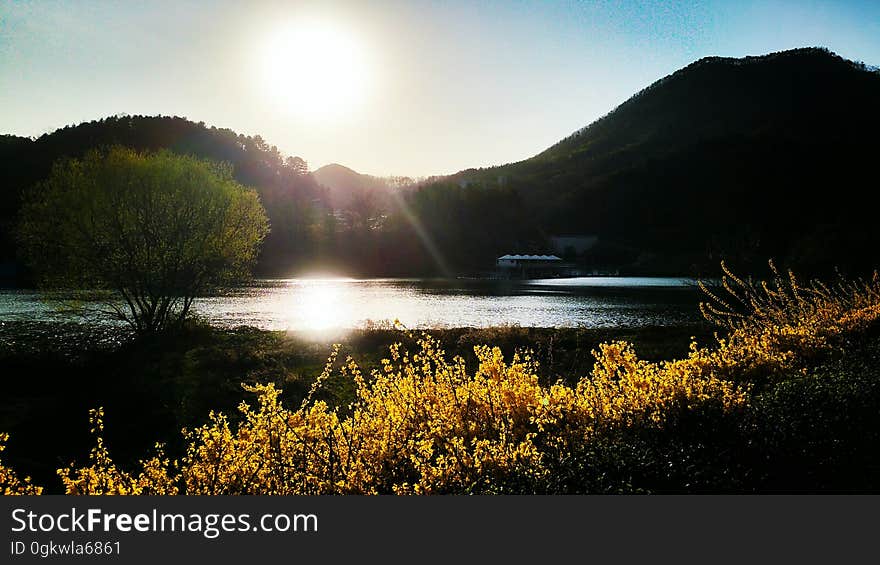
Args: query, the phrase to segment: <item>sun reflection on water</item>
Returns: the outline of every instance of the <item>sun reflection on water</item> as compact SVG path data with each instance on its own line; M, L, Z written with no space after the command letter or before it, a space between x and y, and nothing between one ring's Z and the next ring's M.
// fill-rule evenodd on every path
M350 308L348 292L348 286L354 280L341 278L313 278L289 281L289 291L285 295L280 306L282 316L291 321L296 320L296 325L303 329L317 331L341 327L347 319L346 309Z

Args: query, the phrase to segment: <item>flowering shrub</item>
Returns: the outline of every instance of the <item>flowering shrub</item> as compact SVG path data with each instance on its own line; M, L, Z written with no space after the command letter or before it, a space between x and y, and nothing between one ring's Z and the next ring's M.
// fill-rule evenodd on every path
M840 277L832 286L817 280L802 285L790 270L784 277L771 261L770 266L774 276L771 281L745 281L735 275L722 263L725 276L721 279L725 298L701 283L701 287L711 300L699 306L705 318L729 330L729 336L719 340L719 346L711 349L698 349L694 347L686 363L700 365L717 376L740 381L754 381L769 375L806 371L810 361L818 355L842 348L848 338L866 330L880 319L880 276L875 272L870 281L850 281Z
M435 340L426 334L419 341L420 350L412 355L393 346L381 370L367 380L350 358L341 370L357 384L357 400L349 407L335 408L309 398L296 410L286 409L278 402L280 391L271 385L251 388L260 395L257 408L241 404L242 421L234 427L223 414L212 414L207 425L186 432L187 454L173 465L159 455L143 463L137 477L119 470L110 460L100 435L100 410L92 414L98 439L88 467L59 471L69 494L123 494L152 493L224 494L427 493L504 491L511 486L538 485L549 478L543 459L551 451L555 455L611 429L633 425L662 426L679 413L709 403L730 411L746 403L746 390L715 378L696 379L686 372L638 360L628 343L602 345L594 373L573 387L559 383L548 387L539 384L533 359L522 353L506 363L498 348L476 347L479 369L470 376L461 357L448 361ZM330 375L336 350L313 391Z
M135 495L139 494L152 495L179 494L174 480L170 480L169 470L170 460L164 457L161 445L156 445L157 454L152 458L142 462L140 475L134 476L118 468L113 462L103 440L103 409L90 410L91 432L96 436L96 446L90 451L90 466L74 469L69 467L58 470L67 494L122 495Z
M39 495L42 491L42 487L32 485L29 478L20 479L13 470L7 467L0 460L0 494L5 495ZM9 437L8 434L0 433L0 452L4 451Z

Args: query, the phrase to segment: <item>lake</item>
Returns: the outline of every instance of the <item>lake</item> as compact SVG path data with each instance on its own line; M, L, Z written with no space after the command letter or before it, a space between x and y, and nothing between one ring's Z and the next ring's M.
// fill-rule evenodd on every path
M576 278L508 281L428 279L263 279L220 295L198 299L193 306L198 315L213 324L225 327L248 325L264 329L301 331L357 328L399 321L409 328L515 325L545 327L634 327L694 324L701 319L698 309L701 294L692 279L623 277L583 277ZM28 290L0 290L0 321L80 321L82 316L41 299L38 293Z

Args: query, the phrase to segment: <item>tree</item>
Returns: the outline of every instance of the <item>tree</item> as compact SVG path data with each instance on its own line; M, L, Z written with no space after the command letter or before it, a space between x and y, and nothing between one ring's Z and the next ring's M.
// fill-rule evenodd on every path
M113 313L141 333L156 332L185 320L196 296L246 277L256 258L260 244L268 231L268 219L256 193L233 180L231 166L169 152L143 153L117 146L101 151L91 151L82 159L62 159L54 164L50 177L25 193L18 229L19 240L25 259L45 287L68 289L102 289L115 293L109 302Z
M298 156L289 157L285 158L285 166L292 171L295 175L305 175L309 173L308 164L305 160Z

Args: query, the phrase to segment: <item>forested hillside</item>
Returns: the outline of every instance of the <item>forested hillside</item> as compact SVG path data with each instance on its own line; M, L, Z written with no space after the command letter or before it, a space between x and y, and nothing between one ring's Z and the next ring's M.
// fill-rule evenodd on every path
M177 153L188 154L233 164L235 178L243 184L257 188L272 221L272 230L264 245L260 269L268 272L286 268L296 260L301 260L313 254L317 237L315 226L320 224L325 214L322 205L324 191L308 173L307 164L300 158L283 156L259 136L245 136L229 130L210 127L178 117L115 116L61 129L33 140L5 135L0 152L0 171L4 191L0 213L0 231L2 235L1 262L13 260L16 256L12 231L22 191L49 175L53 162L64 157L80 157L88 150L117 144L141 150L169 149Z
M487 169L462 171L451 178L458 182L478 181L503 185L519 193L536 215L540 227L553 232L595 234L609 250L616 250L618 262L643 271L681 271L714 264L723 256L754 267L771 255L804 271L825 270L833 266L858 270L877 264L880 236L874 214L878 203L875 160L880 151L876 133L880 127L880 74L873 68L846 60L826 50L810 48L740 59L706 57L650 85L601 119L526 161Z

